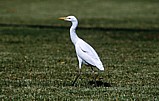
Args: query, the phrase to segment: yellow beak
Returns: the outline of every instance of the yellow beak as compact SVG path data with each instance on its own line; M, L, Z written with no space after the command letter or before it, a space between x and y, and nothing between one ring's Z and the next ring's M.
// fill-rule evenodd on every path
M57 19L61 20L65 20L67 18L65 17L61 17Z

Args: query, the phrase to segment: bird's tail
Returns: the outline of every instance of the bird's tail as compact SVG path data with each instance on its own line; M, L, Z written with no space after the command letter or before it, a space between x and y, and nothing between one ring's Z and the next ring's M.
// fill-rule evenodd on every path
M104 71L104 68L102 62L99 62L99 64L98 62L96 66L99 70Z
M98 70L104 71L104 67L102 66L98 67L100 69Z

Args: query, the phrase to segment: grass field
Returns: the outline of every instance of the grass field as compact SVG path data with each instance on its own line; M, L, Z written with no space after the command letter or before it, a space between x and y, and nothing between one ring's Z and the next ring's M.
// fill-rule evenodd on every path
M159 2L156 0L148 1L150 0L141 1L133 0L129 2L125 0L101 0L101 2L88 0L84 0L79 3L84 5L79 9L72 9L71 6L76 7L80 7L77 1L72 1L69 5L67 1L60 0L56 2L47 0L46 1L34 0L35 1L28 0L24 1L16 0L8 1L10 0L2 1L0 3L0 24L14 24L44 25L54 26L49 28L5 26L0 25L0 99L3 100L62 100L78 100L108 101L113 101L111 100L120 101L130 100L144 101L151 100L159 101L159 68L158 70L159 62L159 19L159 13L158 6ZM71 85L78 71L78 64L73 44L71 42L69 36L69 23L56 20L59 17L74 13L80 20L80 26L77 31L78 35L92 45L98 53L105 67L105 72L99 72L99 76L97 79L98 83L98 87L94 87L93 78L90 68L83 66L82 71L83 74L74 86ZM88 7L87 4L91 4Z
M72 14L77 16L79 18L80 22L80 26L92 27L93 26L104 27L135 28L159 28L159 12L158 7L159 3L158 0L100 0L100 2L97 0L80 0L80 2L79 2L72 0L69 1L65 0L44 0L46 1L38 0L11 0L13 1L7 0L1 0L0 3L0 23L7 23L24 24L28 24L55 25L53 26L60 25L65 25L65 23L62 23L57 20L56 19L60 16L64 16Z

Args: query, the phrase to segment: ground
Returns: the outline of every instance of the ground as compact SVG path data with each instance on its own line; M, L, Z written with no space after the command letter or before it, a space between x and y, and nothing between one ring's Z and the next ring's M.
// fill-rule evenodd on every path
M30 0L23 2L19 0L14 0L12 1L0 1L1 7L0 11L1 13L0 18L2 19L0 22L0 78L0 99L5 100L85 100L96 100L94 101L103 100L117 100L121 101L126 100L159 100L158 96L159 94L159 72L158 68L159 62L159 47L158 49L159 41L159 14L157 8L159 2L154 0L150 1L138 1L134 0L130 2L117 0L110 1L110 0L100 2L87 0L80 2L86 5L80 9L73 9L73 13L79 18L79 27L77 33L81 38L93 46L99 55L105 67L105 72L99 72L99 76L97 79L98 86L94 88L93 76L91 72L91 68L84 66L82 68L82 75L73 87L71 84L78 72L78 63L73 45L70 40L69 35L69 28L70 24L68 22L64 22L57 20L58 17L67 15L71 13L71 7L67 5L67 2L63 1L51 1L47 0L42 2L42 1L35 0L34 2ZM75 7L79 3L74 1L69 4ZM54 10L58 4L62 4L56 11ZM90 7L92 9L83 10ZM91 4L88 7L87 4Z

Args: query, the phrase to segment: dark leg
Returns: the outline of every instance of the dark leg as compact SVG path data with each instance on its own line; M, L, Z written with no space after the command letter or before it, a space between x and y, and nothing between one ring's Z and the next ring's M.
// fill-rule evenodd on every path
M72 84L73 87L75 83L81 74L80 69L78 73L78 74Z

